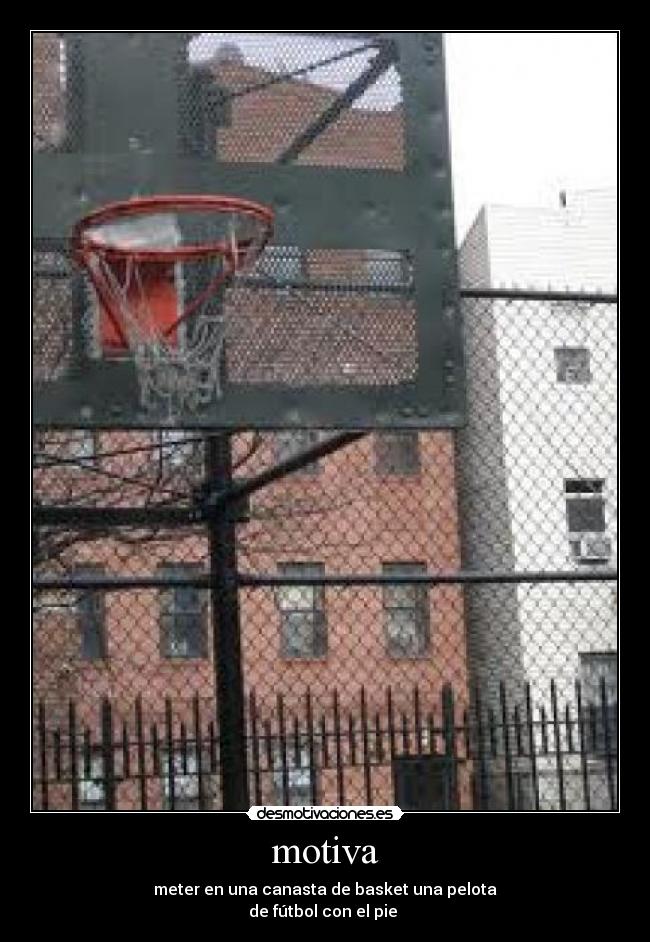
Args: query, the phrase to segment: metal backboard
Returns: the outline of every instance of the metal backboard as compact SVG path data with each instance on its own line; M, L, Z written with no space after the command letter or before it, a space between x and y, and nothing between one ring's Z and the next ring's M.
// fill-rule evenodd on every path
M228 323L222 395L198 413L181 417L187 427L445 428L463 422L463 382L442 35L438 33L257 32L253 33L86 32L33 34L33 350L35 423L55 427L151 427L166 421L140 408L135 369L130 359L108 360L97 345L97 311L87 284L71 263L67 244L71 228L82 215L111 201L165 193L224 193L271 204L277 216L273 241L254 270L228 290L223 301Z

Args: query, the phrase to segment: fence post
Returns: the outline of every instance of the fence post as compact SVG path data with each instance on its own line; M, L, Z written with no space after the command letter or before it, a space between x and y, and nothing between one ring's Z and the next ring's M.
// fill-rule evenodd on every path
M443 734L445 746L446 786L446 802L448 810L458 810L458 802L457 774L456 761L456 739L454 697L451 685L447 684L443 687L442 694Z
M105 803L105 811L112 811L116 809L116 798L114 756L113 722L111 702L105 697L101 705L101 732Z
M476 724L476 759L478 768L475 772L475 794L479 810L488 810L490 805L490 793L488 767L485 748L485 734L483 722L481 695L478 685L474 693L474 709Z

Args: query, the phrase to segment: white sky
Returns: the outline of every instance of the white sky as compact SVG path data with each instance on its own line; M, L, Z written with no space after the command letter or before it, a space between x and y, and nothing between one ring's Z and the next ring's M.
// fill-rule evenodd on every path
M445 41L457 233L462 238L483 203L557 206L559 191L617 186L617 36L612 33L447 33Z
M617 186L617 37L615 33L548 32L508 33L446 32L445 41L457 235L460 240L484 203L557 206L559 191ZM358 44L352 43L310 40L287 61L285 50L257 33L204 34L197 40L196 59L210 53L210 47L226 38L239 43L249 60L292 68ZM396 83L389 76L363 99L364 106L391 106ZM312 74L311 79L338 87L345 78L347 66L338 66ZM364 67L357 57L355 69Z

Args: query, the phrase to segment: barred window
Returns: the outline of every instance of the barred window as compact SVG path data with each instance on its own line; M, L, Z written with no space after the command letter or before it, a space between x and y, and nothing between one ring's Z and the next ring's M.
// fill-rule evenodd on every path
M205 591L190 585L171 585L161 589L161 653L164 658L203 658L207 656ZM185 565L167 565L160 568L161 575L173 578L193 576L203 571L200 565L189 564Z
M77 590L76 608L80 645L80 657L84 660L100 660L107 657L105 629L105 595L102 590L87 588ZM92 576L103 575L105 571L100 565L87 565L75 569L75 576Z
M281 653L284 658L309 658L324 657L327 653L327 635L324 599L324 587L320 585L289 585L278 587L278 603L281 615ZM324 574L325 566L319 563L288 563L279 565L278 570L281 575L294 576L319 576Z
M398 583L384 586L383 595L385 628L389 655L396 658L420 657L426 655L430 648L429 627L429 619L428 586L419 584ZM387 563L382 566L384 575L393 576L407 576L413 574L425 574L427 570L426 564L418 563Z
M377 474L382 475L408 476L419 474L421 465L420 458L419 436L417 432L409 431L383 432L375 434L375 469Z
M310 764L309 752L306 746L301 744L297 747L295 741L289 740L283 753L280 747L276 748L273 754L273 800L276 804L305 806L313 804L313 770Z
M570 533L593 532L605 532L604 502L603 489L604 484L603 480L583 479L574 479L565 481L565 493L568 528Z
M200 800L199 772L197 750L194 744L173 751L170 762L169 752L163 752L161 756L161 773L163 792L163 806L166 810L183 811L200 810L201 805ZM207 777L203 782L203 793L205 799L207 792ZM202 766L202 777L205 770Z
M558 382L569 384L588 384L591 378L590 369L590 354L586 348L578 347L573 348L563 347L555 350L556 372Z
M104 810L106 798L103 756L97 748L91 751L85 750L78 760L77 779L78 806L81 811L95 811Z

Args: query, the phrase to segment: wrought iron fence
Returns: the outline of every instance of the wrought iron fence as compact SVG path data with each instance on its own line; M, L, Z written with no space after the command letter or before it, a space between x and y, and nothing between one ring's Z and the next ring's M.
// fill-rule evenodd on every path
M444 688L439 701L431 703L417 686L405 704L404 690L387 689L381 705L361 687L356 698L333 689L327 698L313 696L309 690L292 708L280 692L273 707L259 704L254 691L249 693L245 736L250 802L257 805L397 804L404 810L451 811L492 810L527 811L614 810L617 806L618 753L616 703L609 702L603 685L600 705L586 704L578 681L574 700L561 705L553 685L550 690L551 713L533 708L530 688L525 689L523 709L510 707L502 687L499 712L483 706L477 692L471 705L458 711L451 687ZM150 713L139 696L129 710L122 701L117 710L107 698L91 710L72 702L54 721L45 702L38 706L34 798L36 810L111 811L220 811L223 754L212 702L195 697L187 701L164 700L158 713Z
M390 432L335 437L312 428L279 434L250 431L205 441L194 431L107 431L99 433L40 429L34 435L34 807L40 810L215 810L246 802L396 803L426 810L611 810L617 807L617 599L616 304L613 297L467 290L463 297L468 422L460 432ZM214 449L228 456L233 482L223 479Z

